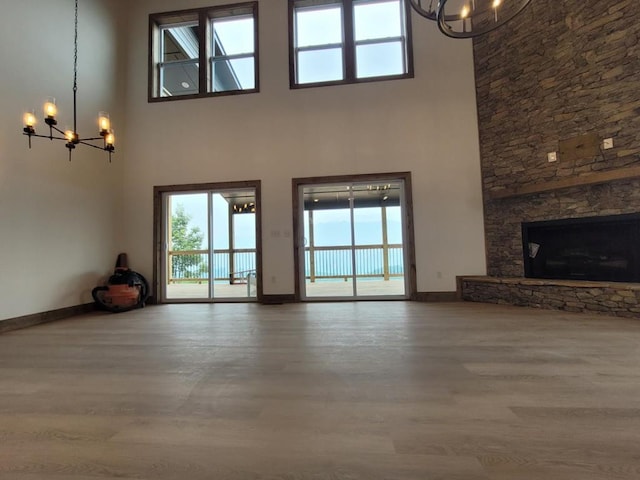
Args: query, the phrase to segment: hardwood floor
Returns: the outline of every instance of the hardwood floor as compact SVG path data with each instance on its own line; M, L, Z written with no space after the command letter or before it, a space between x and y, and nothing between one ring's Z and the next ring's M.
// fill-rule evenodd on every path
M174 305L151 307L124 314L93 314L0 335L0 478L23 480L155 479L286 480L560 480L640 479L640 321L468 303L436 304L401 302L357 303L262 305L252 304Z

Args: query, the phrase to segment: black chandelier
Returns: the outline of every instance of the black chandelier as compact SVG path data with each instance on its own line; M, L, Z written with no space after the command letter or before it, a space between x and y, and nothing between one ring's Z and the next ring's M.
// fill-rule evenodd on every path
M508 22L522 11L533 0L410 0L413 9L423 17L437 22L438 27L443 34L452 38L469 38L476 37L494 30Z
M80 144L108 152L110 163L112 154L115 150L115 138L108 113L99 111L98 122L99 137L87 138L81 138L78 133L77 126L77 102L78 50L78 0L75 0L75 25L74 48L74 69L73 92L73 129L62 130L57 127L58 122L56 118L57 110L55 98L51 97L47 99L44 105L44 123L49 126L49 135L37 135L35 129L36 119L34 110L29 111L24 114L24 123L23 134L29 137L29 148L31 148L31 137L46 138L50 140L62 140L66 142L65 146L69 151L69 161L71 161L71 152ZM102 141L101 146L90 142Z

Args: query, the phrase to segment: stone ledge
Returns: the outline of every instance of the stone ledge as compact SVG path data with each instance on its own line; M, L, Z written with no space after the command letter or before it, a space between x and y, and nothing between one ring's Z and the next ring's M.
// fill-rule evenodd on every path
M573 312L590 313L633 318L640 318L640 284L632 283L580 281L570 280L551 280L520 278L504 278L480 276L458 276L458 288L461 299L465 301L500 304L569 311Z
M556 286L576 288L609 288L619 290L623 290L640 291L640 283L610 282L573 280L541 279L537 279L520 277L500 277L478 276L461 276L460 281L470 281L480 283L488 283L518 285L543 286Z

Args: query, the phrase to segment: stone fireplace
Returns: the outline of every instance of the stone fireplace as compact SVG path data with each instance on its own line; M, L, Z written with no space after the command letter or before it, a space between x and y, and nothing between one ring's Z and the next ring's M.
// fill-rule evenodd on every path
M603 2L599 0L540 0L530 4L522 14L504 27L473 40L484 201L487 277L462 278L459 284L462 297L468 300L492 302L640 317L640 283L637 253L619 253L627 248L618 244L614 237L632 237L637 246L637 226L624 234L608 223L608 218L631 219L640 215L640 12L631 2ZM566 247L554 246L558 239L553 239L532 259L529 255L532 242L542 245L537 236L544 229L548 233L564 222L569 232L558 236L570 242ZM573 241L585 235L582 226L593 223L592 241L607 240L613 251L602 252L590 243L586 251ZM604 138L613 138L613 148L604 150ZM557 161L548 161L550 152L557 152ZM541 229L523 232L523 225ZM599 273L592 271L598 263Z

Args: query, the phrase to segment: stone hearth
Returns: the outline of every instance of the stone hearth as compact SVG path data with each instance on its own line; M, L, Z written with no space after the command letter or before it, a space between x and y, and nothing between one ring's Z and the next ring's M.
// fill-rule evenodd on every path
M640 284L615 282L597 282L562 280L549 280L518 278L502 278L474 276L458 277L459 296L466 301L512 305L577 312L587 312L626 317L640 317Z

